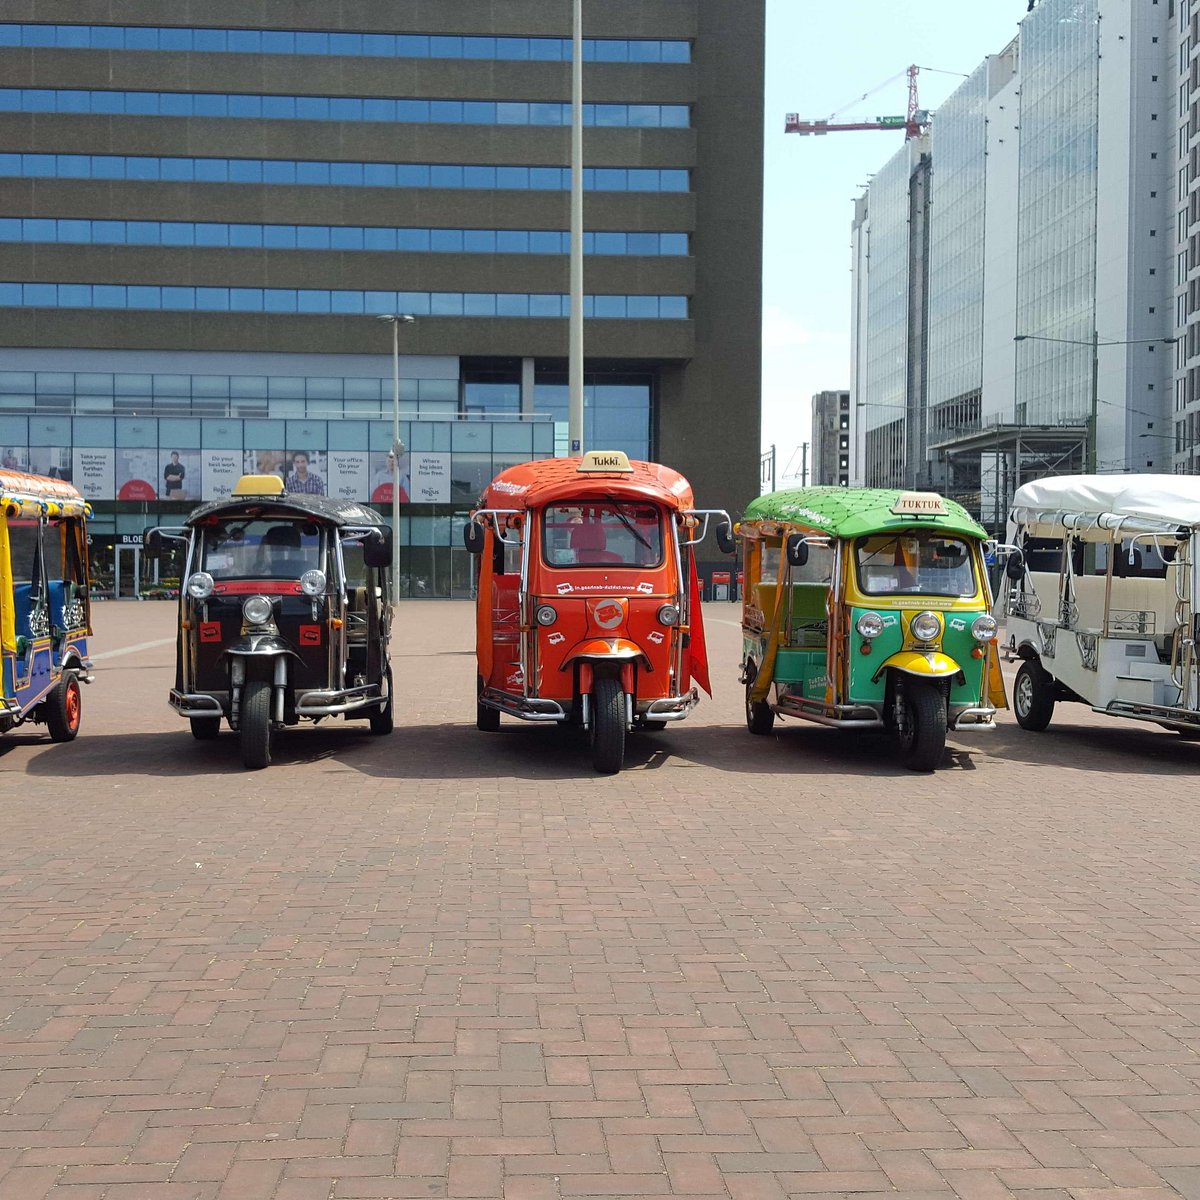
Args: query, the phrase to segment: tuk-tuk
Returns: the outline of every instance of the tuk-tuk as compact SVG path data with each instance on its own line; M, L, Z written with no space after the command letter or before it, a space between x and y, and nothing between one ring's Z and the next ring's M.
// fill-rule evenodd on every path
M283 481L275 475L244 475L229 497L197 507L182 527L149 529L144 540L151 557L161 554L163 537L183 539L187 547L180 597L175 685L168 699L199 741L217 738L223 717L238 735L245 767L259 769L271 763L273 735L283 727L333 716L367 719L373 734L388 734L393 729L393 698L388 646L391 618L387 582L391 553L390 533L375 512L357 503L283 491Z
M894 731L902 764L915 771L933 771L943 757L947 730L970 731L994 728L994 712L1005 705L990 592L982 554L987 535L961 506L937 494L837 487L814 487L774 492L754 499L738 529L744 545L743 654L741 681L745 686L746 721L751 734L769 734L779 714L844 729Z
M1057 701L1081 702L1102 714L1155 723L1188 738L1200 738L1200 658L1197 654L1196 596L1200 593L1200 556L1195 552L1200 529L1200 480L1185 475L1066 475L1023 484L1014 494L1007 538L1005 611L1009 657L1022 660L1014 686L1014 713L1021 727L1038 732L1049 726Z
M52 741L72 741L79 731L81 716L81 683L92 683L86 638L91 634L86 523L92 509L70 482L9 470L0 470L0 652L2 656L2 688L0 692L0 734L26 722L44 723Z
M622 452L590 451L581 458L545 459L507 468L492 481L463 531L467 548L479 558L477 578L477 728L497 731L502 712L527 721L578 725L589 731L594 768L612 774L623 766L627 730L658 731L686 717L699 700L697 684L711 695L694 548L703 538L712 515L728 521L727 513L694 509L691 485L678 472L658 464L631 460Z

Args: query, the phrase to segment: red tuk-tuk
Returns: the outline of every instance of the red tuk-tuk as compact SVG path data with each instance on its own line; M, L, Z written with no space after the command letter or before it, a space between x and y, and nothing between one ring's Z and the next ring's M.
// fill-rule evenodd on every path
M694 551L713 515L722 518L718 539L724 548L732 544L727 513L694 509L691 486L678 472L658 464L629 460L623 452L592 451L580 458L538 460L509 468L492 480L464 531L466 546L479 557L477 597L477 727L495 732L502 712L529 721L578 724L589 731L595 769L614 774L623 766L627 730L656 731L687 716L699 698L696 683L711 695Z

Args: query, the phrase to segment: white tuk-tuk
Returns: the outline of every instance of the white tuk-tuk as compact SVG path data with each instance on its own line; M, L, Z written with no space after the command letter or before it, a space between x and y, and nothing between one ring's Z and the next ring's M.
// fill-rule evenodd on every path
M1023 660L1014 685L1013 709L1024 729L1040 731L1048 727L1057 701L1083 702L1098 712L1156 723L1187 737L1200 737L1200 666L1196 655L1200 478L1170 475L1080 475L1048 478L1022 485L1015 493L1009 523L1004 596L1008 657Z

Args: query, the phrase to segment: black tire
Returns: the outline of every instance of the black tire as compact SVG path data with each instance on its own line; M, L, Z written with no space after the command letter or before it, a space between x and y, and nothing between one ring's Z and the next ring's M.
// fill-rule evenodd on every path
M500 719L501 715L499 710L483 704L479 701L478 697L482 695L484 685L482 677L477 676L477 699L476 724L478 730L486 732L497 732L500 727Z
M392 678L392 673L389 666L385 673L387 696L386 702L381 706L372 710L369 719L371 734L376 735L389 735L394 729L394 716Z
M944 755L947 731L947 706L940 687L924 681L903 679L898 685L896 701L897 735L902 765L913 771L930 772L936 769Z
M243 764L248 769L262 769L270 765L272 742L271 715L272 683L262 680L254 680L244 683L239 718L239 732Z
M78 733L81 720L81 689L75 670L66 670L61 676L59 682L45 702L45 718L51 740L58 743L73 741Z
M1013 711L1019 725L1025 730L1037 732L1045 730L1051 722L1055 706L1050 677L1038 663L1027 660L1023 662L1017 673L1013 690Z
M595 679L591 700L591 740L593 764L596 771L606 774L618 773L623 765L626 735L625 720L625 694L618 679L609 678Z
M194 717L189 719L193 738L200 741L207 741L216 739L220 733L221 717Z
M772 732L775 721L775 713L768 700L753 701L752 697L757 671L753 663L747 663L746 670L747 681L745 687L745 713L747 727L750 733L757 735L767 735Z

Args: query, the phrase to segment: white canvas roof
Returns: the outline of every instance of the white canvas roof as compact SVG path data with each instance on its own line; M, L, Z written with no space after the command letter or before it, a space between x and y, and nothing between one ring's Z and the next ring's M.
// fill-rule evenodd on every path
M1024 484L1015 491L1010 520L1032 530L1034 526L1068 527L1085 537L1088 526L1103 531L1106 540L1115 529L1124 534L1143 532L1174 532L1179 526L1200 527L1200 477L1159 474L1118 474L1050 477Z

